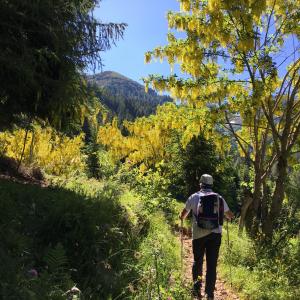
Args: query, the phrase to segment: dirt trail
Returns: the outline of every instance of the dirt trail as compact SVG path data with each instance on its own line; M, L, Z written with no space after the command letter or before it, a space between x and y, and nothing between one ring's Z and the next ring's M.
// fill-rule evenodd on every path
M183 257L185 268L184 272L185 274L185 280L187 285L191 287L192 279L192 275L191 271L193 262L192 243L192 239L185 235L183 238L184 258ZM215 294L214 300L240 300L240 298L231 291L225 287L225 281L220 279L218 276L217 278ZM203 281L204 279L202 290L202 295L204 295L205 280L205 276L204 275L203 277ZM205 275L205 261L203 267L204 267L203 274Z

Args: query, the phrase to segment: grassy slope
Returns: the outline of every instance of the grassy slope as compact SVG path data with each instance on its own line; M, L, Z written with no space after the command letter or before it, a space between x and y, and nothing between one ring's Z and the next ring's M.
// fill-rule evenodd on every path
M300 289L296 279L300 280L299 259L299 245L293 240L289 247L289 252L285 253L282 258L275 258L259 257L255 250L253 242L247 237L245 233L241 236L238 236L238 228L236 224L229 224L230 240L230 245L228 249L226 230L224 232L220 258L220 270L221 276L225 278L229 284L232 277L233 288L240 293L242 299L261 300L265 299L272 300L284 300L288 299L293 300L300 299ZM232 275L230 277L230 265Z
M52 178L52 186L45 188L35 185L16 183L0 179L0 234L1 238L0 253L3 264L0 273L0 296L4 299L66 299L61 294L75 284L81 289L84 295L93 299L112 299L119 296L123 299L141 299L150 293L152 297L162 296L180 300L185 291L180 288L179 275L179 245L161 211L157 211L150 214L143 209L143 204L138 195L113 182L100 182L83 178L70 179ZM33 268L37 270L39 276L32 278L27 271Z
M184 299L189 293L181 286L180 275L180 246L169 225L162 210L146 211L145 206L145 198L123 186L111 181L101 182L82 177L65 179L53 177L51 186L46 188L35 185L17 183L6 180L0 180L0 253L2 265L0 272L0 295L5 299L65 299L61 294L76 283L85 296L89 296L93 299L112 299L119 296L123 299L145 299L150 296L154 299L159 295L164 299ZM219 269L222 277L230 282L230 265L232 270L232 281L234 289L245 299L300 299L300 292L297 282L299 278L299 246L296 240L291 241L286 253L273 260L263 257L258 258L254 245L245 234L239 238L236 224L229 224L230 236L230 247L228 252L226 225L224 230ZM169 223L174 224L176 220L176 212L182 204L176 204L172 214L167 214ZM28 270L33 268L38 271L39 276L34 279L28 276Z
M27 184L21 184L0 180L0 208L1 260L6 261L3 269L0 294L7 299L31 299L30 293L38 299L55 299L50 297L51 293L57 294L58 299L65 299L58 296L69 288L75 283L88 295L95 299L105 299L110 295L120 294L133 274L130 270L124 270L123 262L133 260L132 255L123 256L120 250L127 248L134 250L136 241L132 234L133 225L127 217L118 201L119 197L119 191L116 186L92 181L78 180L69 180L67 184L62 183L60 186L44 188ZM35 268L40 274L36 281L48 281L49 285L43 287L44 291L39 290L43 283L31 285L31 278L28 278L27 273L30 268ZM55 254L57 248L61 249L55 258L49 259L49 253Z

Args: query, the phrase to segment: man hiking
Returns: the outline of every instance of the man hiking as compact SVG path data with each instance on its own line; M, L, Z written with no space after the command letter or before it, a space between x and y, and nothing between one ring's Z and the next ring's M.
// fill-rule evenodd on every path
M216 271L217 263L221 242L221 238L223 219L224 215L229 219L233 219L233 214L230 210L225 200L218 194L212 191L213 179L211 175L203 174L200 179L200 191L190 196L187 201L180 215L180 219L182 220L186 218L190 211L192 211L193 218L192 233L192 244L194 259L192 270L193 282L193 294L197 299L201 299L202 272L204 253L206 253L206 282L205 289L206 299L210 300L214 300L214 292L216 280Z

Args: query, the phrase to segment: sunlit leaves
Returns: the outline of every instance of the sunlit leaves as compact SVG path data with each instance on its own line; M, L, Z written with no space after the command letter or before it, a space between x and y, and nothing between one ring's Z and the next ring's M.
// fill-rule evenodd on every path
M57 128L70 132L74 123L76 123L74 127L81 121L83 105L86 99L86 88L83 78L83 72L92 67L96 68L101 62L102 51L109 50L122 35L127 24L102 23L95 18L92 12L94 8L100 1L94 0L88 0L80 1L68 0L18 1L1 1L0 20L0 61L1 65L0 82L0 124L4 129L17 121L20 114L24 114L32 118L41 118Z
M282 82L279 77L275 57L285 45L287 38L294 33L299 22L299 10L293 1L286 1L260 0L256 1L240 0L206 0L202 1L180 1L180 12L168 12L167 18L169 29L173 29L168 34L168 45L158 47L146 53L148 62L154 59L167 60L171 65L178 64L181 72L186 74L185 80L174 75L167 77L151 75L144 79L146 86L152 86L159 91L168 91L172 97L199 109L203 109L219 107L218 112L230 115L238 113L242 124L250 128L239 133L246 134L244 141L248 140L247 135L259 137L248 142L258 144L251 149L258 149L261 142L260 137L267 138L271 132L260 133L265 130L272 130L266 125L275 116L282 119L282 122L272 121L273 135L275 127L279 132L283 130L286 118L284 110L286 106L287 96L278 94L286 92L289 81L294 87L298 81L298 69L297 63L291 64L294 72L290 71ZM184 38L179 38L175 31L181 31L185 32ZM268 107L269 116L266 116L266 107ZM243 136L239 137L243 145ZM210 110L214 116L216 111ZM218 116L219 122L223 117Z
M24 143L25 142L25 148L23 161L25 165L32 165L40 167L45 170L48 174L61 175L66 175L77 170L83 170L85 165L83 156L81 150L84 145L83 139L83 135L79 135L73 138L70 138L64 135L58 133L50 127L43 128L35 124L32 131L29 131L25 140L26 130L24 129L17 128L11 132L8 131L0 132L1 155L5 155L18 161L21 157Z
M123 124L129 134L123 135L117 126L116 120L110 125L100 128L98 137L100 142L108 146L115 159L126 159L128 163L133 165L140 164L142 169L148 168L168 158L170 154L166 150L175 133L178 137L184 148L189 143L194 136L198 136L200 133L204 136L213 140L218 151L224 152L228 143L226 136L223 136L213 130L211 119L217 122L218 114L209 114L209 111L204 109L197 109L183 105L179 107L171 103L158 107L156 115L145 118L140 118L133 122L126 122Z

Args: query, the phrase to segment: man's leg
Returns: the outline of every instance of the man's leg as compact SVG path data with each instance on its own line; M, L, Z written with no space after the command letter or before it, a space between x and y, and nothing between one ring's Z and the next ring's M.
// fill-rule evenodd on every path
M198 291L200 296L201 285L202 283L202 273L203 261L205 246L205 237L203 238L196 239L192 241L193 251L194 257L194 261L192 269L193 280L194 284L194 292Z
M205 291L208 296L212 298L214 297L214 292L216 280L216 271L217 263L221 241L221 234L216 233L212 233L207 237L206 246L206 263L207 267L206 276L206 284Z

